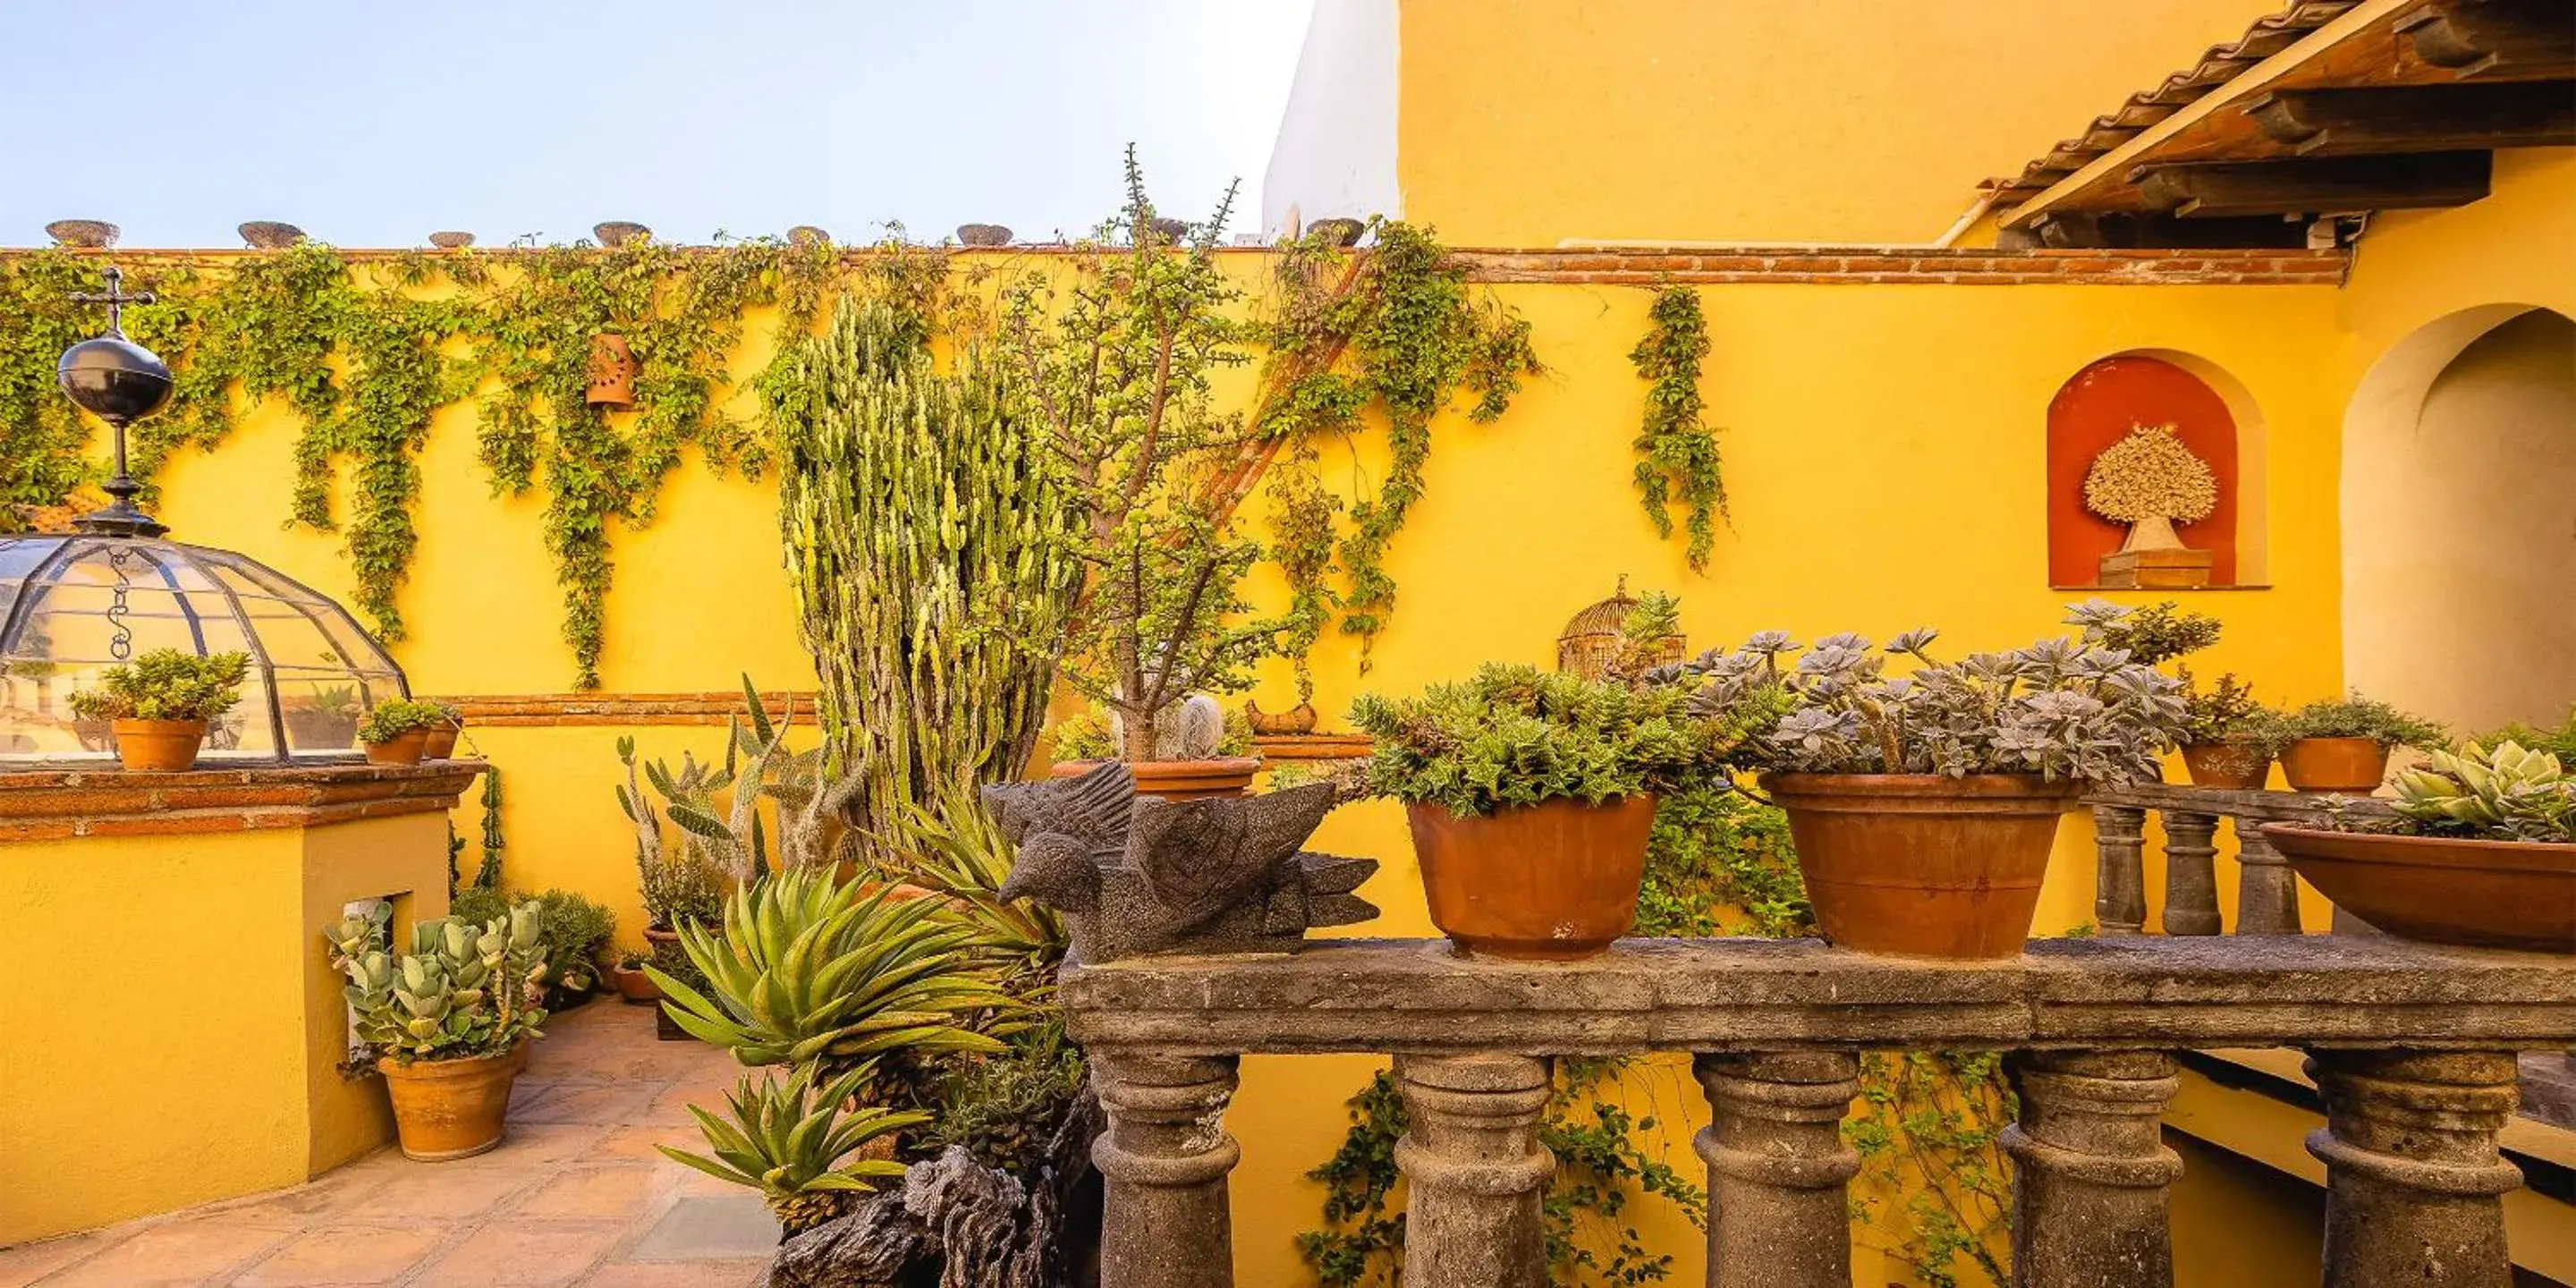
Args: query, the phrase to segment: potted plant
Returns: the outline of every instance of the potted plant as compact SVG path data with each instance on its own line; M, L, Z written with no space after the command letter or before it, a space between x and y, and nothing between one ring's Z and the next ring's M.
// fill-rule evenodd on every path
M1129 765L1140 793L1170 796L1243 791L1259 768L1257 757L1219 755L1222 714L1213 695L1249 688L1253 663L1278 651L1282 620L1249 620L1239 584L1259 556L1259 545L1227 531L1228 493L1210 482L1238 455L1248 432L1239 415L1219 410L1212 386L1224 369L1249 363L1241 324L1230 312L1243 293L1215 262L1224 210L1184 243L1157 218L1131 154L1126 208L1069 261L1070 278L1030 274L1004 287L996 349L1011 374L1010 407L1046 444L1047 485L1061 501L1066 535L1088 573L1068 607L1053 620L1003 625L1060 665L1063 679L1104 711L1116 757Z
M1417 698L1360 697L1353 707L1353 722L1377 740L1369 778L1373 792L1404 801L1433 923L1470 954L1537 960L1572 960L1600 953L1632 926L1657 793L1723 778L1740 727L1691 717L1688 693L1676 686L1635 687L1519 665L1487 664L1466 682L1433 685Z
M165 648L145 652L128 664L113 666L101 673L97 687L76 692L68 699L74 715L85 720L109 720L122 767L129 772L176 772L191 767L211 721L236 705L248 669L249 655L238 651L202 656Z
M2335 810L2328 828L2272 822L2261 831L2298 873L2342 908L2391 934L2438 943L2576 953L2576 777L2557 756L2506 740L2431 753L2428 764L2398 774L2392 819L2357 823L2347 811Z
M629 950L620 954L609 972L609 979L623 1000L629 1004L646 1005L659 1001L663 995L644 970L651 958L644 952Z
M534 1003L544 975L534 903L479 925L463 917L421 922L413 927L412 950L399 956L386 950L390 906L379 904L375 916L348 916L324 932L334 966L350 979L345 993L365 1055L387 1082L403 1153L422 1162L462 1158L489 1151L502 1140L511 1085L524 1060L524 1039L538 1036L546 1012Z
M1166 711L1154 758L1129 764L1132 772L1139 764L1148 768L1152 780L1139 779L1137 792L1176 800L1245 795L1263 762L1256 751L1252 726L1244 712L1223 710L1212 697L1201 693ZM1094 708L1066 717L1053 728L1051 777L1076 777L1105 761L1125 759L1116 716Z
M445 719L444 712L434 704L397 699L379 703L359 721L357 734L369 763L390 766L417 765L423 757L430 731Z
M366 709L359 692L353 685L318 687L311 693L284 698L281 710L292 746L298 750L345 750L354 743L358 722Z
M2187 666L2178 672L2185 689L2185 712L2180 751L2191 781L2199 787L2235 790L2260 790L2265 787L2273 760L2288 740L2286 718L2255 700L2249 687L2231 673L2220 675L2211 689L2203 690Z
M2355 692L2344 698L2309 703L2288 716L2287 740L2278 757L2290 789L2299 791L2366 794L2375 791L2384 780L2391 750L2397 746L2437 747L2445 740L2442 727Z
M648 965L697 988L705 982L681 946L680 928L700 924L720 933L725 894L724 875L695 834L681 827L676 846L665 839L660 814L644 794L647 779L669 804L685 806L688 816L714 818L712 796L732 775L685 754L677 772L658 761L638 761L633 738L621 736L616 746L628 780L617 788L619 803L635 828L640 894L648 920L643 932ZM656 1011L657 1033L666 1040L686 1040L689 1036L660 1010ZM661 992L648 975L644 982L658 996Z
M452 755L464 725L464 715L461 707L451 702L431 702L442 714L442 721L429 729L423 749L423 758L431 760L449 759Z
M2115 651L2063 638L1944 664L1930 654L1934 631L1904 632L1881 653L1856 634L1822 638L1790 667L1782 659L1800 649L1783 632L1765 632L1734 652L1712 652L1655 676L1697 682L1694 711L1731 723L1776 702L1787 710L1747 744L1763 788L1787 813L1808 895L1826 938L1863 951L1971 959L2016 956L2027 937L2060 815L2089 787L2155 778L2158 754L2179 734L2184 710L2178 682ZM1890 656L1915 663L1903 677L1883 674Z

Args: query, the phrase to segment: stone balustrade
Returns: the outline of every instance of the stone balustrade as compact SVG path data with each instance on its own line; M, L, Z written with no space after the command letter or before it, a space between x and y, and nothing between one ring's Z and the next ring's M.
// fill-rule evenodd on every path
M1406 1288L1533 1288L1545 1282L1539 1203L1553 1164L1537 1140L1551 1056L1689 1050L1713 1116L1694 1144L1710 1170L1709 1283L1734 1288L1847 1288L1851 1281L1845 1188L1859 1162L1839 1134L1865 1050L2004 1050L2021 1106L2003 1142L2016 1161L2015 1281L2022 1288L2168 1288L2173 1283L2166 1194L2182 1165L2160 1141L2159 1116L2177 1086L2172 1052L2205 1045L2303 1048L2327 1106L2327 1125L2308 1142L2328 1170L2328 1287L2505 1288L2511 1281L2500 1196L2520 1182L2496 1139L2515 1102L2514 1052L2576 1045L2576 959L2431 947L2385 937L2269 936L2045 940L2011 961L1951 964L1867 956L1812 941L1631 940L1588 962L1531 965L1458 957L1444 941L1326 940L1289 955L1164 955L1068 967L1060 990L1073 1036L1089 1050L1110 1124L1096 1154L1106 1180L1104 1288L1214 1288L1232 1283L1226 1177L1240 1150L1222 1124L1240 1054L1391 1053L1413 1127L1396 1152L1408 1184Z
M2237 841L2240 870L2235 933L2245 935L2298 934L2303 930L2293 871L2258 830L2266 822L2322 823L2330 814L2325 795L2270 790L2229 790L2157 783L2097 792L2087 797L2094 819L2098 851L2096 919L2100 934L2113 936L2145 933L2144 823L2149 812L2157 815L2163 825L2166 887L2160 929L2170 936L2217 935L2222 926L2214 859L2218 825L2226 820ZM2336 807L2355 817L2387 817L2391 811L2382 800L2347 797Z

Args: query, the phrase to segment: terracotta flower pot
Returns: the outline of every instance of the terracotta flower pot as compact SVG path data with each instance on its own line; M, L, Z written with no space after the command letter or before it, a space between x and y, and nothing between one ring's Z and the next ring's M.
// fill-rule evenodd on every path
M663 993L641 967L615 966L609 971L609 978L625 1003L640 1005L650 1004L662 999Z
M1632 928L1655 806L1652 796L1630 796L1595 805L1568 799L1502 810L1491 816L1460 816L1435 803L1408 803L1407 816L1433 922L1460 948L1472 954L1524 960L1574 960L1599 954Z
M1256 756L1172 761L1141 761L1128 764L1136 782L1138 794L1181 800L1244 796L1262 765L1262 759ZM1049 771L1052 778L1075 777L1103 763L1096 761L1056 762Z
M1826 939L1865 952L1957 959L1991 959L2017 956L2028 937L2060 815L2072 806L2085 784L2020 774L1904 775L1767 774L1760 779L1763 789L1786 811L1809 899Z
M2576 845L2339 832L2274 822L2260 829L2296 872L2344 910L2395 936L2435 943L2576 954Z
M1319 722L1319 714L1310 703L1301 701L1298 705L1284 712L1273 713L1261 711L1255 703L1247 702L1245 708L1246 720L1255 735L1266 737L1311 735Z
M461 733L462 720L428 729L424 745L423 759L440 760L451 758Z
M2359 737L2298 738L2282 750L2279 762L2290 788L2298 791L2366 794L2376 790L2385 778L2390 749L2372 739Z
M2242 743L2220 742L2189 744L2180 749L2192 784L2206 788L2240 790L2262 790L2266 785L2272 761L2270 757Z
M430 730L413 728L385 742L365 744L366 759L372 764L392 766L417 765L422 759Z
M114 720L112 727L116 748L124 769L129 772L179 772L191 768L208 729L205 720L152 720L127 718Z
M395 1113L400 1144L405 1156L422 1161L441 1161L469 1157L489 1151L501 1142L512 1083L526 1059L524 1042L506 1053L476 1058L410 1062L382 1061L378 1067L385 1079Z

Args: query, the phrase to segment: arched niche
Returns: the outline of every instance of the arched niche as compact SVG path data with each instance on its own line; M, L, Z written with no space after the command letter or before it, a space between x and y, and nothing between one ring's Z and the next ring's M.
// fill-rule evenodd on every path
M2081 588L2099 585L2099 558L2120 548L2128 533L2124 525L2100 518L2083 507L2084 479L2096 455L2139 425L2174 425L2181 440L2210 467L2218 483L2218 506L2208 518L2179 528L2185 544L2212 552L2211 586L2262 585L2266 575L2264 439L2259 411L2240 383L2213 363L2178 351L2145 348L2095 360L2066 381L2052 398L2047 415L2048 573L2053 587Z
M2515 720L2554 725L2576 699L2576 321L2546 308L2500 303L2467 310L2431 322L2389 348L2359 384L2345 417L2341 481L2345 669L2349 684L2470 733Z

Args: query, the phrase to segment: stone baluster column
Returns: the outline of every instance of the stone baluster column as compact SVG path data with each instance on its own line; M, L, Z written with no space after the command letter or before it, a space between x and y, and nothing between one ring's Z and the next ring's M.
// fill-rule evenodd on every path
M2307 1149L2329 1167L2324 1280L2325 1288L2373 1288L2400 1283L2415 1288L2508 1288L2512 1280L2501 1195L2522 1185L2521 1172L2498 1154L2497 1135L2518 1104L2517 1061L2511 1053L2352 1052L2317 1051L2305 1066L2326 1101L2327 1126L2308 1137Z
M2097 837L2097 884L2096 917L2098 932L2105 936L2142 933L2145 917L2143 854L2144 808L2116 805L2097 805L2092 809Z
M2000 1141L2016 1163L2013 1280L2015 1288L2173 1288L2168 1186L2181 1174L2182 1162L2161 1140L2161 1114L2179 1085L2172 1056L2158 1052L2090 1053L2025 1052L2007 1060L2020 1102L2019 1121L2006 1127Z
M2302 934L2296 875L2260 831L2261 819L2239 817L2233 820L2233 829L2238 841L2240 869L2236 934Z
M1838 1050L1738 1055L1702 1054L1693 1065L1712 1106L1712 1124L1693 1141L1709 1170L1708 1277L1710 1288L1849 1288L1851 1277L1847 1182L1859 1171L1859 1155L1842 1140L1840 1126L1858 1089L1858 1055Z
M2216 815L2167 809L2161 813L2166 836L2166 894L2161 923L2165 935L2216 935L2222 930L2214 872Z
M1405 1229L1404 1288L1544 1288L1546 1273L1541 1203L1555 1160L1537 1141L1542 1115L1551 1093L1548 1061L1506 1054L1442 1057L1397 1056L1394 1066L1407 1108L1409 1129L1395 1146L1395 1161L1410 1186Z
M1172 1057L1125 1051L1096 1052L1091 1065L1094 1085L1108 1123L1093 1145L1093 1162L1105 1178L1100 1277L1104 1288L1231 1288L1233 1276L1227 1175L1241 1156L1237 1141L1222 1129L1221 1118L1238 1081L1236 1057Z

